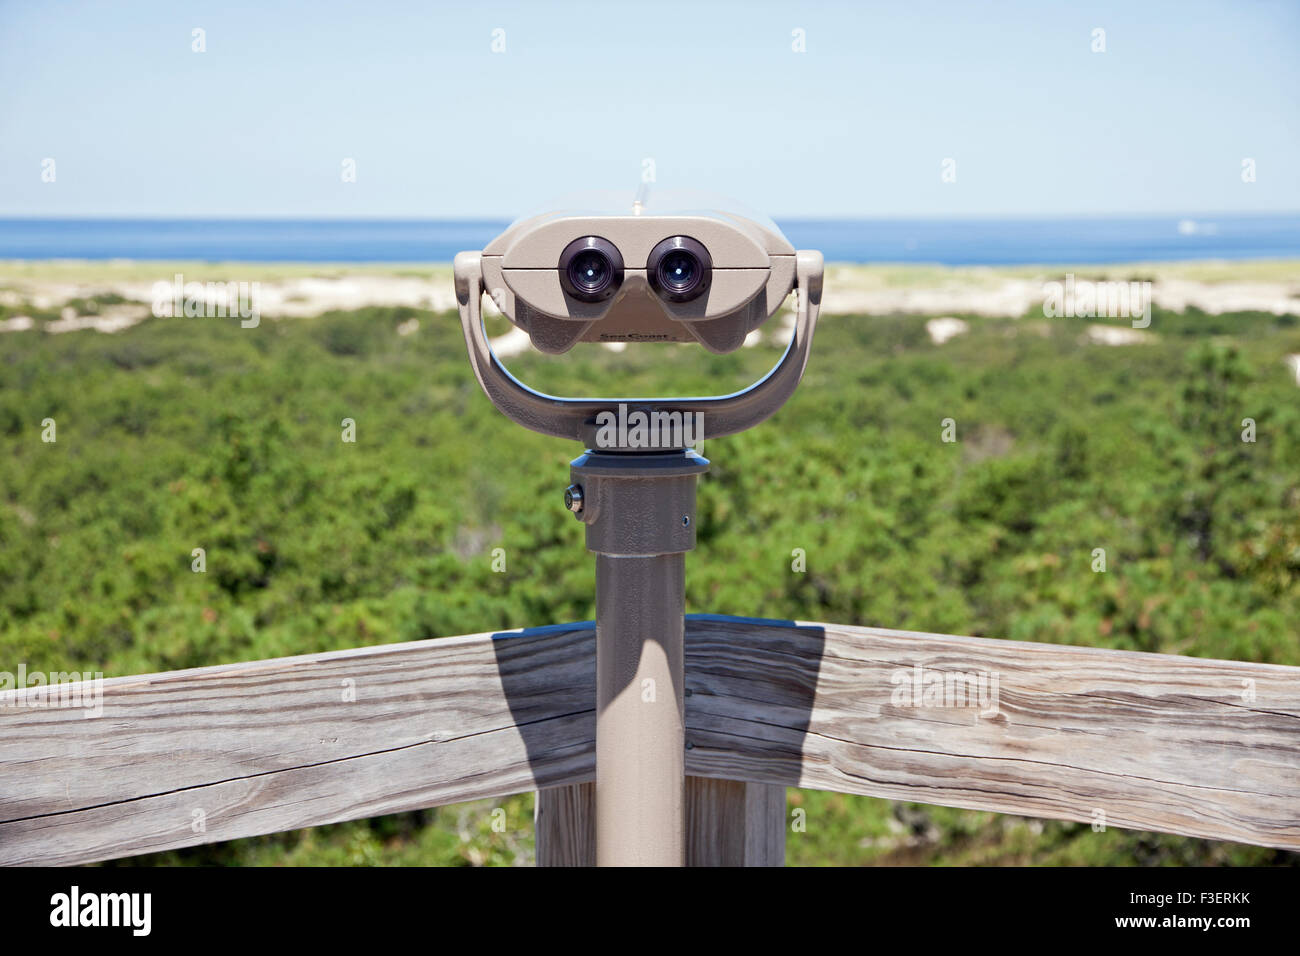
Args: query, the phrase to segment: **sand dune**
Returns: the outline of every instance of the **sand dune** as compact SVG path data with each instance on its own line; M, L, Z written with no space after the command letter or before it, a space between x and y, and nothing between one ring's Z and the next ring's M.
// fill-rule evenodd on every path
M335 310L353 310L370 306L406 306L443 312L456 308L450 273L446 266L369 267L169 264L165 263L37 263L0 261L0 305L8 306L9 317L0 322L0 331L21 331L36 325L51 333L81 331L118 332L150 317L156 282L170 283L177 272L187 281L231 281L255 284L257 306L262 318L304 318ZM828 268L822 314L916 314L941 316L950 322L930 335L945 340L961 331L949 323L959 316L1019 317L1043 310L1046 283L1059 281L1072 270L833 265ZM1184 263L1077 269L1078 276L1127 283L1135 276L1151 277L1150 299L1158 307L1179 311L1194 307L1209 313L1252 311L1300 314L1300 262L1283 263ZM129 300L88 314L66 304L107 295ZM23 313L23 308L40 312L62 309L59 319L38 321ZM509 334L499 344L508 353L523 347ZM488 297L484 299L487 314L497 312Z

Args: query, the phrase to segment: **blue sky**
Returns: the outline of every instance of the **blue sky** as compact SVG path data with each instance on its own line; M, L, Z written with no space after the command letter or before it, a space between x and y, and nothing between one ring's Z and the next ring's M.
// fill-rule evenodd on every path
M660 185L721 192L777 216L992 216L1296 211L1300 209L1300 3L1213 3L592 3L93 3L0 1L0 216L105 216L498 217L532 209L551 196L588 188L634 188L649 157ZM940 181L946 158L956 160L956 182ZM192 52L194 28L205 30L206 53ZM1105 53L1092 53L1094 28L1105 29ZM42 162L55 159L55 182L41 182ZM1245 158L1255 160L1256 182L1241 182ZM346 158L356 162L356 182L341 181ZM804 30L806 53L792 51L794 29ZM491 51L496 29L504 30L505 52Z

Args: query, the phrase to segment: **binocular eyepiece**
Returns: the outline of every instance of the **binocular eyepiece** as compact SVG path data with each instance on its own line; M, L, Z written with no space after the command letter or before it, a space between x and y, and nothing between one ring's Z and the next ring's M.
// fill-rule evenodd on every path
M558 269L561 284L566 294L581 302L593 303L612 298L621 286L624 278L623 259L616 246L607 240L597 236L586 236L569 243L560 255Z
M594 303L613 298L624 281L624 261L616 245L603 237L585 236L568 244L561 253L557 267L561 284L566 294L579 302ZM666 301L681 303L692 301L707 292L712 274L712 259L702 243L688 236L671 236L660 241L651 251L646 264L646 277L655 294Z
M707 291L712 272L712 261L706 248L697 240L684 236L674 236L663 240L653 248L647 262L647 274L650 285L659 296L673 302L689 302Z

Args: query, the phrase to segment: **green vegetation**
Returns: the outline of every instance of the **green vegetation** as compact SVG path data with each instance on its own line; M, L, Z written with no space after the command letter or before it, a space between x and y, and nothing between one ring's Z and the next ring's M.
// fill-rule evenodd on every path
M455 318L409 309L370 309L241 329L236 319L152 319L118 334L10 332L0 340L0 660L38 670L101 670L109 676L592 618L595 571L579 527L559 504L575 447L517 429L494 411L471 376ZM745 435L706 442L714 467L701 483L699 549L688 558L688 611L860 624L1300 665L1300 391L1282 358L1300 350L1296 316L1154 313L1151 343L1117 348L1084 343L1085 320L969 319L971 332L936 347L917 316L825 318L802 389L771 423ZM791 801L807 811L807 831L789 835L791 863L1285 863L1297 856L1240 846L836 795L791 790ZM491 829L492 804L476 803L164 854L148 861L263 864L528 862L532 796L505 800L507 833ZM725 390L753 379L777 359L776 345L721 357L679 347L631 349L616 355L588 346L559 361L530 353L511 363L522 379L553 392L694 393ZM207 549L207 574L190 572L195 547ZM340 441L342 419L356 420L356 444ZM807 552L807 573L791 572L792 549ZM939 440L944 418L955 419L958 442ZM492 573L494 547L506 549L507 573ZM1107 573L1092 572L1094 548L1106 549ZM1255 419L1258 441L1242 442L1243 418ZM45 418L56 420L57 443L40 440ZM399 337L397 325L418 317L417 333Z

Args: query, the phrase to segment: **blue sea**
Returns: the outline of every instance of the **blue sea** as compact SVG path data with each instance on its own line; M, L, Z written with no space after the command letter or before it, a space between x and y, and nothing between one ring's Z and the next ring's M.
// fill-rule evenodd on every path
M777 222L795 247L819 249L829 261L968 265L1067 264L1205 259L1300 258L1300 214L1261 216L1205 216L1133 218L904 220L785 220ZM481 248L508 224L503 220L358 220L0 219L0 259L122 259L284 262L449 262L458 251Z

